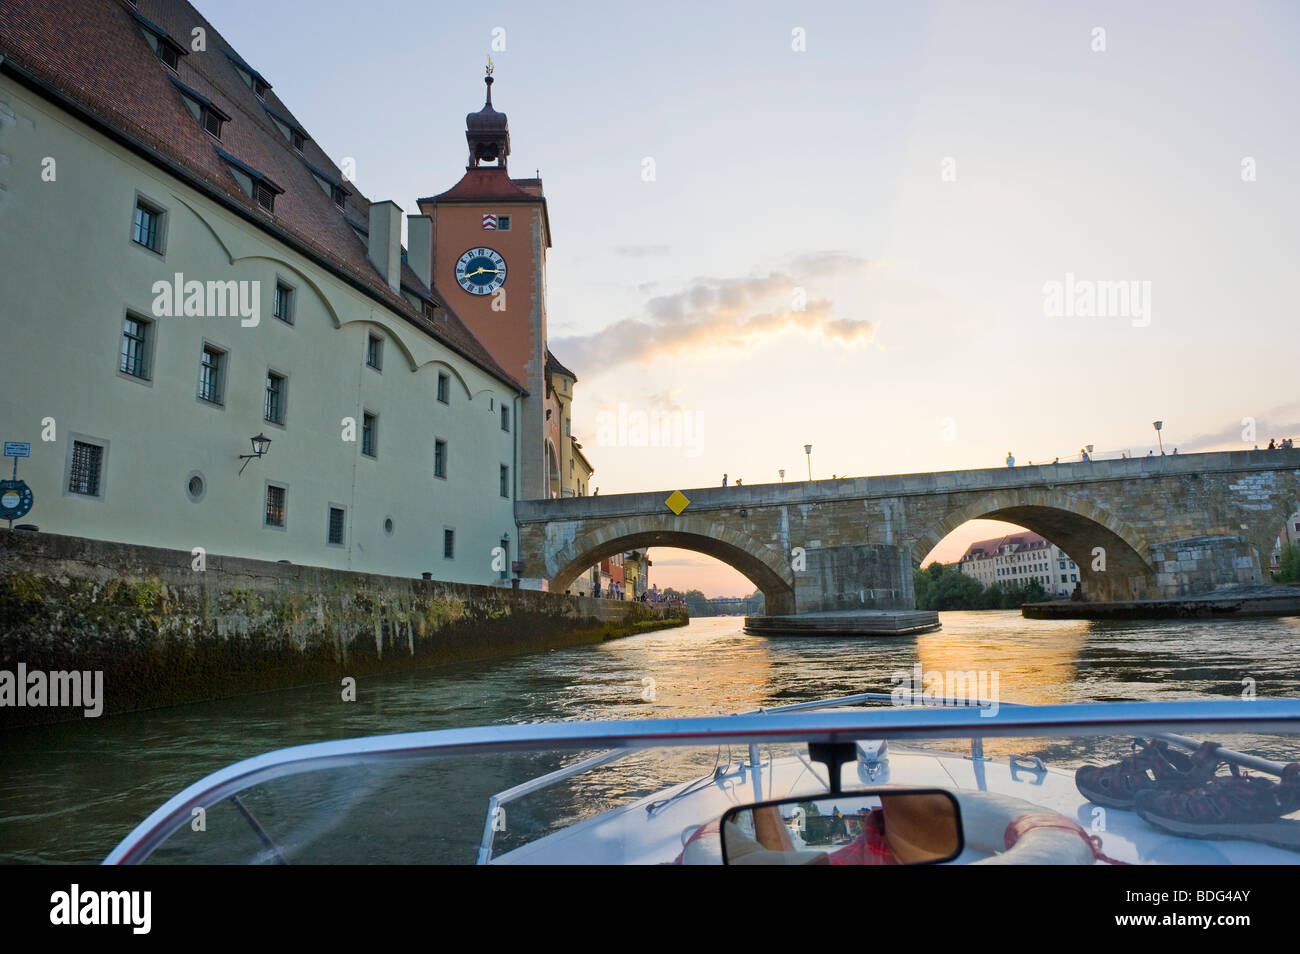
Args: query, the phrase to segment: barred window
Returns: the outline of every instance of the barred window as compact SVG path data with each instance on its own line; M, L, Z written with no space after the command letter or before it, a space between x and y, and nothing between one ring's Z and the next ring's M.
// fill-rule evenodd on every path
M510 411L509 407L503 404L501 408L501 429L504 431L509 432L510 428Z
M449 404L449 389L450 379L448 374L439 372L437 380L437 389L436 393L437 399L440 403Z
M69 486L69 492L90 496L99 496L103 446L74 440Z
M434 468L434 473L435 477L446 479L447 475L447 445L445 440L435 440Z
M509 475L509 468L505 465L500 465L500 496L508 499L510 486Z
M264 522L266 526L283 528L285 524L286 498L286 488L268 484L267 490Z
M125 318L120 363L120 371L142 379L148 379L147 356L147 338L149 330L149 323L134 317Z
M333 545L344 545L344 526L345 512L342 508L330 507L328 523L327 542Z
M455 532L454 529L444 529L444 558L449 559L454 559Z
M382 351L383 339L371 333L368 337L366 357L366 362L368 366L377 370L382 370Z

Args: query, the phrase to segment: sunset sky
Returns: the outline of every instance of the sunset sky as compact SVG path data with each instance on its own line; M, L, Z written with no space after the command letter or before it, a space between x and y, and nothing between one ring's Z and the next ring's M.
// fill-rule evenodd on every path
M717 485L724 472L751 485L808 476L803 444L812 443L815 478L999 466L1010 449L1021 463L1068 457L1090 442L1100 455L1145 454L1162 418L1166 443L1184 452L1243 446L1243 419L1254 420L1259 441L1300 434L1295 267L1300 201L1300 7L1287 3L878 3L436 4L420 0L371 0L360 17L353 3L226 0L199 8L274 87L334 159L355 158L359 188L415 212L415 198L449 189L465 168L464 115L482 105L482 68L498 26L507 48L495 52L494 104L509 115L514 176L543 176L555 244L548 257L550 348L579 376L574 430L594 464L600 493ZM1150 293L1146 312L1092 317L1049 315L1046 284L1132 281ZM655 550L652 582L724 596L754 589L731 569L691 553ZM631 447L603 422L658 410L689 424L677 447ZM933 555L953 560L971 540L1000 533L1005 525L967 524Z

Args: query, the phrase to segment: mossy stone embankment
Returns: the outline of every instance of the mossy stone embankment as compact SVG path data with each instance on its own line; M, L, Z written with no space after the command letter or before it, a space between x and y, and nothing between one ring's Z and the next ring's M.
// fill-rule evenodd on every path
M0 669L14 671L21 661L29 670L103 670L106 714L381 673L486 659L597 642L687 623L686 613L646 604L565 596L561 594L381 576L233 558L209 559L206 573L192 570L190 553L52 535L0 530ZM78 709L0 707L0 727L83 717Z

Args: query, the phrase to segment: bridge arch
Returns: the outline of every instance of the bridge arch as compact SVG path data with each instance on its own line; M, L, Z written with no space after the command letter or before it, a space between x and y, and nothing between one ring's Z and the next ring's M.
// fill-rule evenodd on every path
M767 615L795 612L794 579L782 547L761 542L744 532L707 519L683 515L671 517L656 514L615 520L578 535L554 552L548 561L552 591L565 591L581 573L608 556L631 550L657 546L689 550L713 557L733 568L749 579L764 596Z
M1142 598L1156 590L1156 572L1148 558L1150 543L1144 534L1113 513L1089 500L1043 488L1009 489L966 500L931 523L916 539L912 549L913 560L918 563L949 533L972 519L991 519L1016 524L1044 537L1062 549L1077 566L1085 598L1096 600L1118 600ZM1104 551L1104 570L1093 570L1098 546Z

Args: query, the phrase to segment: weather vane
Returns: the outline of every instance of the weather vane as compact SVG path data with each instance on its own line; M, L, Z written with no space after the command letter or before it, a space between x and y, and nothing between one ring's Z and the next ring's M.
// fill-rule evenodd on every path
M489 54L487 60L486 75L491 76L493 72L494 68Z

